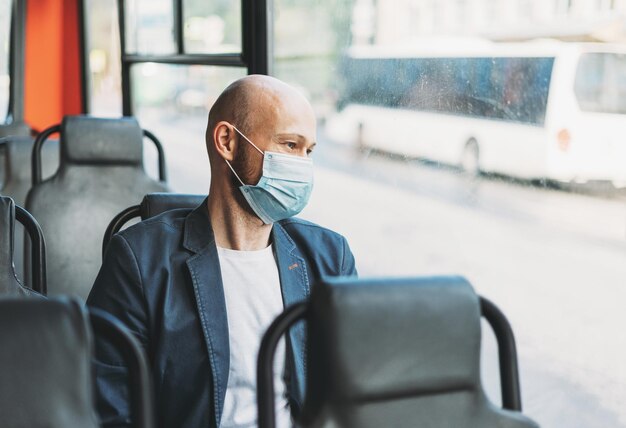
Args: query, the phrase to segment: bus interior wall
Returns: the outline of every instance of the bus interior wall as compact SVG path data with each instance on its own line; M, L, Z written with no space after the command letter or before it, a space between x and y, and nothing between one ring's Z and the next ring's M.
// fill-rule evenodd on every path
M81 55L79 33L79 0L27 0L25 71L25 120L34 130L41 130L52 124L60 122L64 115L78 114L83 113L82 104Z

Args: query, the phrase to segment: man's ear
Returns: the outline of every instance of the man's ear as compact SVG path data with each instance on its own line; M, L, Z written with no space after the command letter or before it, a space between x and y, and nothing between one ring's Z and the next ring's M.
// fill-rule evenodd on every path
M232 162L234 158L236 147L235 131L232 125L225 121L220 121L215 125L213 132L213 137L214 147L218 155L224 159Z

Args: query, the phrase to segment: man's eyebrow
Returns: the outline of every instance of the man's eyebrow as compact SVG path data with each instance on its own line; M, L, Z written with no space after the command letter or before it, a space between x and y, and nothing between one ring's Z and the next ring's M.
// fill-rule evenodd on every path
M300 134L294 133L280 133L282 134L277 134L276 137L281 139L292 138L303 141L306 141L306 137ZM313 141L310 145L310 147L313 147L317 145L317 142Z

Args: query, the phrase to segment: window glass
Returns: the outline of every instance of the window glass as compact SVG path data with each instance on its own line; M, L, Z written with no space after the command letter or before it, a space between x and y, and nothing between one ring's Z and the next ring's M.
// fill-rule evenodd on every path
M520 362L524 412L545 427L623 426L626 420L626 372L624 368L626 314L618 303L626 300L624 289L626 237L626 145L624 141L626 86L626 28L622 25L626 2L614 2L610 14L602 1L496 0L274 0L274 74L297 88L310 99L319 119L314 192L301 216L347 236L362 276L458 274L468 277L477 292L495 302L509 318L516 335ZM496 348L489 329L483 331L482 376L490 399L499 404ZM609 31L606 22L617 23ZM614 113L599 117L594 112Z
M126 0L125 3L126 8L125 12L126 26L126 48L128 53L151 54L174 54L176 51L176 44L174 32L174 15L173 13L174 1L170 0Z
M122 115L121 76L121 66L118 17L117 12L117 0L86 0L87 24L86 28L88 35L87 40L89 44L88 49L90 114L97 116L109 116L116 117Z
M543 124L546 108L553 58L368 58L347 56L340 70L343 80L345 98L340 101L341 105L354 104L370 104L394 108L437 112L443 114L461 115L521 122L539 125Z
M186 53L236 53L241 52L241 38L242 34L241 23L241 2L228 0L183 0L184 22L184 44Z
M5 1L0 4L0 123L4 123L6 120L9 106L10 90L10 71L9 66L11 18L11 1Z
M626 54L591 53L590 54L583 54L580 58L575 81L575 93L580 106L584 111L626 114Z
M209 109L223 89L233 81L246 75L246 68L233 67L165 65L153 63L135 64L131 69L133 109L143 128L151 131L162 141L166 155L170 184L175 191L187 193L207 193L210 177L210 173L204 138ZM156 153L147 145L145 163L150 174L156 175L157 166Z

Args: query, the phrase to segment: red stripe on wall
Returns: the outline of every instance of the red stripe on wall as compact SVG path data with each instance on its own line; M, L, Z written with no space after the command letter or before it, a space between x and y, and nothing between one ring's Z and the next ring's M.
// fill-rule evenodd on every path
M81 73L79 31L78 0L27 0L25 75L25 121L35 129L40 130L60 122L63 116L69 114L80 114L82 103Z

